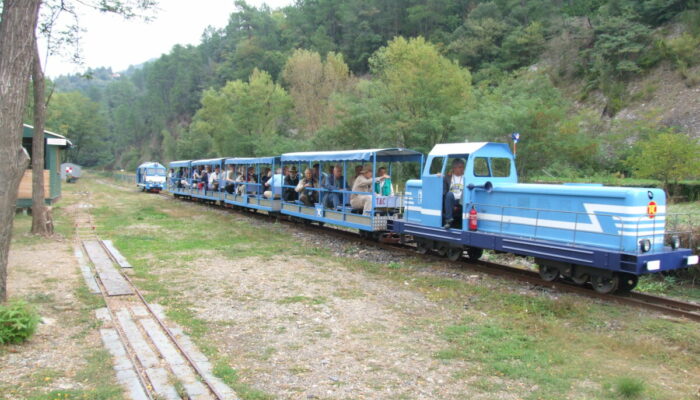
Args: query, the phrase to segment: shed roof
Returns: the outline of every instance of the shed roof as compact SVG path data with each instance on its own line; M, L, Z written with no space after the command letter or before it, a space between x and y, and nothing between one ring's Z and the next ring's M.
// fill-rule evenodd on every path
M47 145L59 146L64 147L72 147L73 143L68 139L64 136L50 131L45 130L44 133L46 137ZM32 138L33 134L34 127L27 124L23 124L24 129L23 132L23 137Z

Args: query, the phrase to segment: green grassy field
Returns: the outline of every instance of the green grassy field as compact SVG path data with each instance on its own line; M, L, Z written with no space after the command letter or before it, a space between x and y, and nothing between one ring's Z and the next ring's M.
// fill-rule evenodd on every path
M359 274L369 274L390 284L403 283L454 314L454 318L416 321L414 330L434 329L444 344L432 357L446 363L469 361L470 369L452 374L454 380L479 378L475 390L482 393L505 389L516 397L532 399L691 399L696 398L700 373L700 331L696 323L663 318L648 313L569 295L528 290L510 282L487 277L475 283L423 272L430 266L420 259L412 259L408 262L383 264L354 260L342 263L341 267ZM228 359L218 351L213 338L217 323L196 317L189 303L182 300L179 293L169 289L172 282L187 278L191 261L203 254L233 260L250 255L267 259L277 254L308 258L320 265L337 263L337 257L322 248L289 240L292 227L196 205L167 200L153 195L130 192L91 182L100 237L112 239L134 266L138 285L147 291L149 300L166 305L169 316L184 326L217 365L217 374L232 383L244 399L271 398L270 394L255 389L255 374L250 371L238 371L228 366ZM325 299L296 296L283 299L280 303L322 304ZM167 265L181 271L167 276L158 273L159 267Z

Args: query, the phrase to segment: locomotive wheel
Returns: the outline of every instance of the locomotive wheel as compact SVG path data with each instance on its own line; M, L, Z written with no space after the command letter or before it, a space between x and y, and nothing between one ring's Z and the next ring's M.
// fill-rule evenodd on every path
M579 276L572 276L569 278L573 283L578 285L582 285L586 284L589 280L589 276L585 274L583 274Z
M469 247L467 250L467 254L469 259L475 261L481 258L483 254L483 250L484 249L480 248Z
M416 243L416 249L417 253L423 255L427 254L430 248L429 243L423 240L417 240Z
M559 274L559 270L555 267L544 265L539 265L539 274L541 278L545 281L549 282L553 281L558 278Z
M591 278L591 284L596 292L603 294L608 294L613 292L618 289L619 282L619 278L616 274L611 277L607 277L598 275Z
M460 247L451 247L447 249L447 258L451 261L455 261L459 260L462 256L464 250Z
M636 286L638 282L638 276L630 274L622 274L620 277L618 287L618 292L627 293L633 290Z
M437 253L440 257L444 257L447 256L449 248L445 246L439 246L441 247L437 248Z

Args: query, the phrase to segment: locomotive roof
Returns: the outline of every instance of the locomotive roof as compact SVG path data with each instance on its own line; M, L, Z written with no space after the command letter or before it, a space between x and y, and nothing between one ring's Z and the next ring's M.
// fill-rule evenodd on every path
M157 162L145 162L138 166L138 169L145 168L152 168L165 169L165 167L161 164Z
M511 154L508 144L504 143L486 142L463 142L459 143L453 143L439 144L435 145L429 154L435 156L443 156L459 154L472 154L479 151L486 150L492 151L495 153L501 153L506 152L507 154ZM496 155L505 155L503 154L493 154Z
M421 161L422 154L413 150L401 148L387 148L385 149L373 149L334 151L305 152L287 153L282 155L282 161L370 161L375 154L377 159L383 161Z

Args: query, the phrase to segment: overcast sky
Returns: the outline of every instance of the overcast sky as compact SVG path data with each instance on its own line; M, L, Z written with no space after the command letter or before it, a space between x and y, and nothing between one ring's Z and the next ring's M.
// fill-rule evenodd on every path
M45 66L46 75L53 78L60 75L81 72L90 67L112 67L113 71L118 72L126 69L131 65L137 65L166 53L176 44L198 44L206 27L211 25L217 28L225 27L229 16L235 9L233 0L199 0L195 1L175 0L160 0L156 19L149 23L138 20L126 21L117 16L83 10L80 22L85 31L82 36L81 46L84 66L78 66L59 56L51 56ZM292 4L293 0L248 0L248 4L256 6L266 3L272 8L277 8Z

